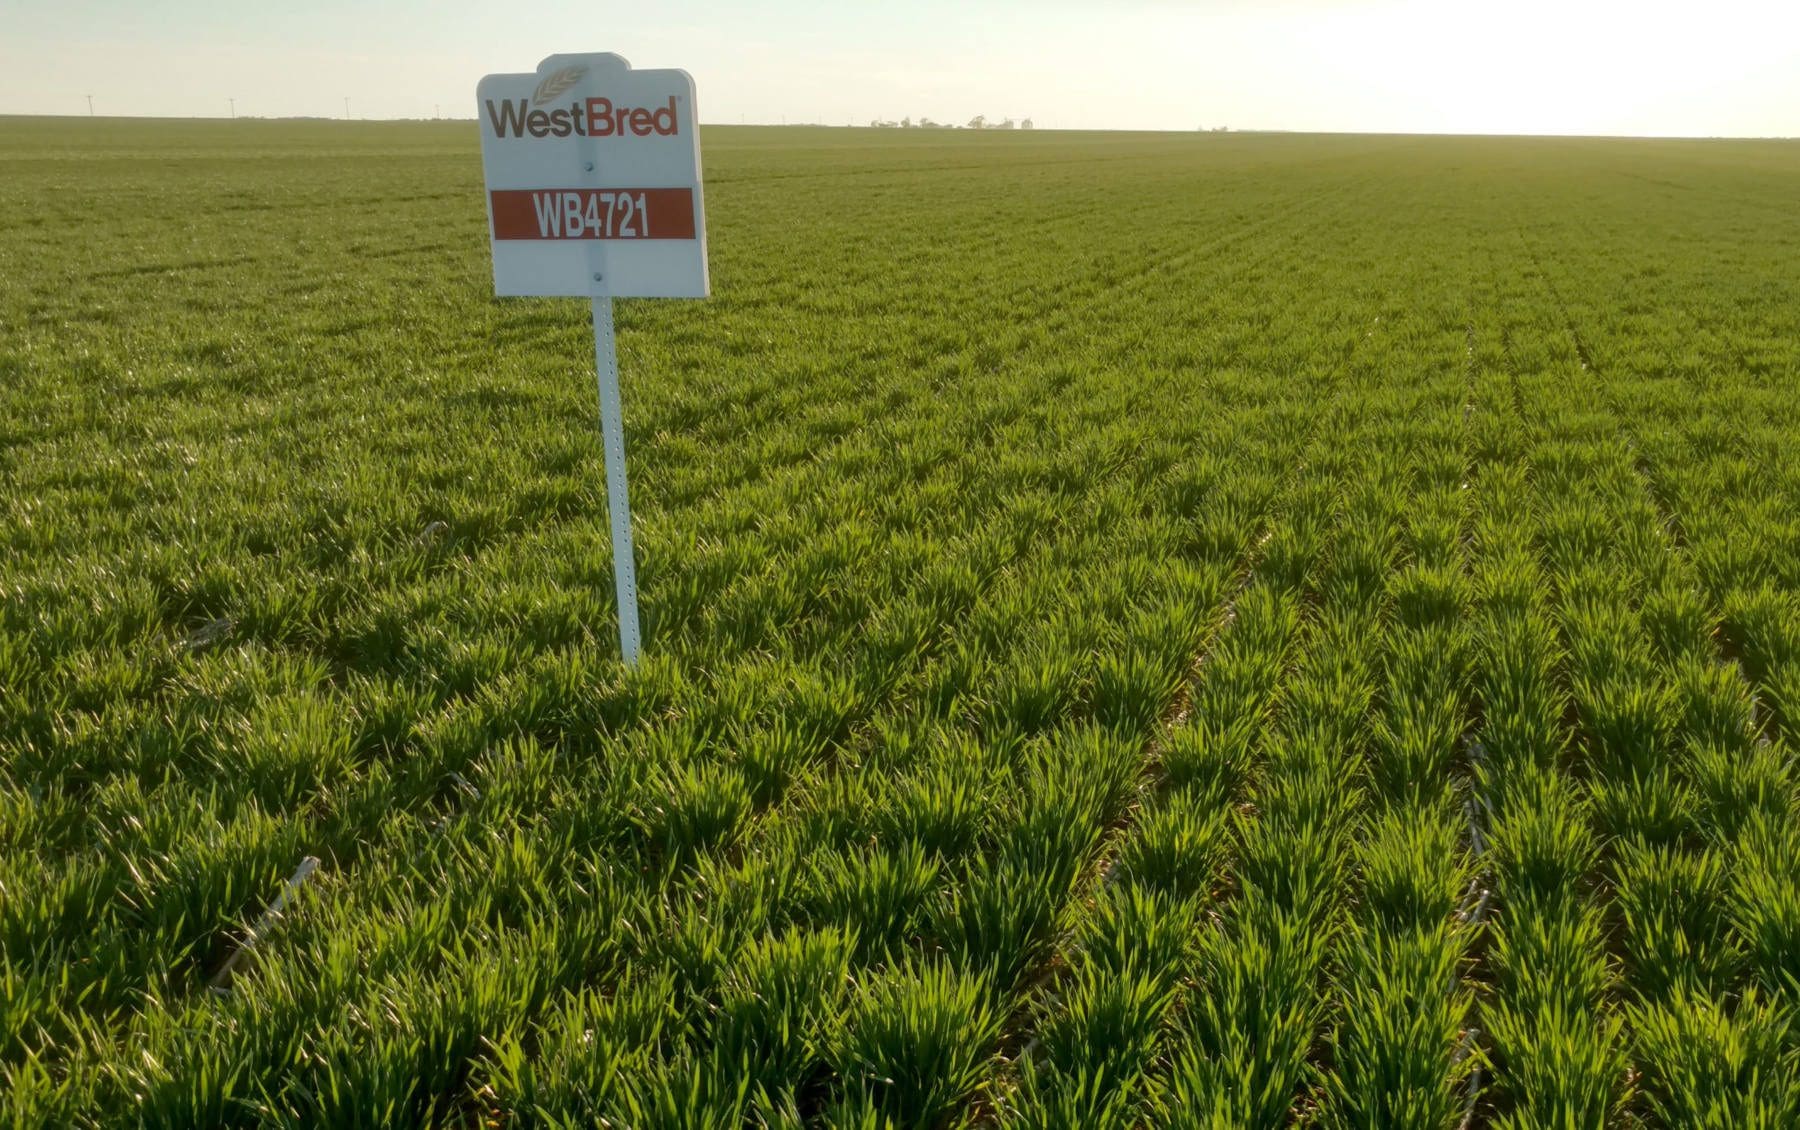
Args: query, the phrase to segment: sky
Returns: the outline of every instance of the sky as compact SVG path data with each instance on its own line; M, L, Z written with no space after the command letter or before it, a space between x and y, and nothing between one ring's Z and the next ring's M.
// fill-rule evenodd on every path
M860 0L664 0L360 0L0 0L0 114L88 114L114 115L209 116L241 116L345 116L361 118L474 116L474 85L485 72L531 72L551 52L614 51L642 67L684 67L696 78L701 119L707 122L867 124L874 119L1032 118L1039 128L1113 128L1722 136L1800 136L1800 4L1789 0L1122 0L920 0L881 4Z

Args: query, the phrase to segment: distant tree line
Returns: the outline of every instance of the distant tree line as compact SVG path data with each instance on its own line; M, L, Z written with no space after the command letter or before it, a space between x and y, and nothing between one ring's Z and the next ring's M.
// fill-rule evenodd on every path
M1021 129L1028 130L1035 128L1030 117L1018 122L1009 117L997 122L988 120L985 115L978 114L964 126L937 122L925 116L915 120L909 117L896 121L880 119L873 120L869 123L872 128L931 129L955 129L964 128L976 130L990 129L1005 130Z

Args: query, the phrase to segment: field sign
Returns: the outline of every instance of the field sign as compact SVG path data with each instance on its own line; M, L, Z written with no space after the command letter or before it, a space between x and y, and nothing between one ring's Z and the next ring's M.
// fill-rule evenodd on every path
M706 297L709 293L694 86L690 76L681 70L637 70L615 54L550 55L534 73L489 75L479 82L477 94L496 292L503 296Z
M533 73L488 75L478 83L477 100L495 287L499 296L571 296L591 299L622 652L626 663L635 665L640 645L612 303L614 297L706 297L709 292L697 121L692 78L681 70L637 70L615 53L551 55Z

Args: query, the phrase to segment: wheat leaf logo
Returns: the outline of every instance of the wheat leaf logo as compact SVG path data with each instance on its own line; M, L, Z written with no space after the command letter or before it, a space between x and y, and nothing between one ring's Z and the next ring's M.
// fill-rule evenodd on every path
M546 76L535 89L532 100L532 105L541 105L561 95L576 85L588 70L585 66L573 66L559 69Z

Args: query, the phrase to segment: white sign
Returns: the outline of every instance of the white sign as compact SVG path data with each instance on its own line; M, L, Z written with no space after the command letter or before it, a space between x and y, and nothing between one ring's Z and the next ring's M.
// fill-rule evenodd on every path
M502 296L651 297L707 297L709 290L694 83L682 70L637 70L615 53L551 55L532 74L489 74L479 82L477 96L496 293Z
M573 296L590 298L622 658L635 666L641 646L612 301L614 297L708 297L709 291L694 84L681 70L635 70L618 54L555 54L541 61L535 74L491 74L478 83L477 97L496 294L503 296Z

